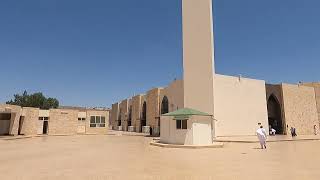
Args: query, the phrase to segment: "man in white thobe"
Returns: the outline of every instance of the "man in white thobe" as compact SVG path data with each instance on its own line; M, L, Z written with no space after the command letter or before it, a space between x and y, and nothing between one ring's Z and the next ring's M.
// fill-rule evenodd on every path
M266 149L266 143L267 135L266 130L262 127L264 126L260 126L260 127L256 132L258 138L261 146L261 149Z

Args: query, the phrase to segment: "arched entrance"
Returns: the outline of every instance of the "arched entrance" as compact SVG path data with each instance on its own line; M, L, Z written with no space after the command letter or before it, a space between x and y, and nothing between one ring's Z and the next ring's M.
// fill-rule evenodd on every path
M169 102L167 96L164 96L161 104L161 115L164 114L168 113L169 111Z
M129 109L128 124L128 128L130 126L132 126L132 106L130 106Z
M276 134L284 134L284 124L282 119L281 108L280 104L277 98L273 95L271 95L268 100L267 108L268 110L268 117L269 127L270 127L276 130Z
M121 119L122 109L119 110L118 119L118 124L116 125L121 126L122 124Z
M147 125L146 120L146 116L147 112L146 109L147 111L147 106L146 102L144 102L142 108L141 119L140 128L142 132L142 127Z

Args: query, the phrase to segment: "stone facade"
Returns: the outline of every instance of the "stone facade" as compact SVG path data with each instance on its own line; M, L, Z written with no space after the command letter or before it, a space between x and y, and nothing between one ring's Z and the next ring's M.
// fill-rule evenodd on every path
M87 109L59 109L41 110L37 108L24 107L8 105L0 105L0 114L11 114L10 127L8 127L8 135L39 135L44 133L44 129L47 129L47 135L64 135L87 134L105 134L108 132L109 120L110 115L109 110ZM100 123L100 127L90 127L90 116L99 116L105 118L105 123ZM44 128L45 121L48 127ZM0 134L1 136L6 134Z
M86 134L107 134L108 130L109 122L108 120L109 116L109 111L92 110L87 110L87 119L85 123L86 123ZM91 116L98 116L105 117L105 127L90 127L90 122Z
M153 129L157 127L159 127L160 123L160 88L155 88L147 92L146 98L147 98L147 119L147 126L150 126L151 129Z
M284 105L284 115L286 123L288 127L296 127L298 135L308 135L314 133L314 125L319 125L318 115L317 110L315 92L313 87L309 87L301 85L282 84L283 97Z
M8 105L4 105L0 104L0 113L10 113L11 115L10 123L9 128L9 135L16 135L18 134L19 124L20 117L22 113L22 108L20 106Z
M128 121L128 115L129 101L130 100L127 99L123 100L120 104L120 113L121 123L122 129L123 131L127 131L128 129L128 124L127 119Z
M39 108L30 108L26 107L28 108L23 108L23 114L22 118L23 122L21 132L21 134L28 135L32 135L37 134L39 114Z
M264 115L268 111L266 103L272 95L279 102L283 127L283 134L290 134L289 130L291 126L295 127L300 135L307 134L309 135L314 133L313 128L314 124L320 127L319 121L320 113L320 83L312 83L300 85L278 84L274 85L270 84L263 85L263 81L255 80L253 79L241 78L243 81L228 82L234 79L239 79L239 77L231 77L220 75L216 75L216 78L220 79L224 77L231 79L224 83L215 82L216 86L216 90L221 90L213 96L217 97L214 104L218 106L214 109L218 109L222 105L236 93L242 95L234 96L235 100L243 103L247 102L248 98L251 99L250 94L259 94L263 99L259 100L259 108L263 103L263 107L259 111L255 110L256 106L249 108L249 104L244 104L247 106L242 106L236 110L237 114L247 115L249 117L243 116L236 118L230 118L229 125L224 121L216 125L230 129L229 127L233 126L241 129L235 130L231 130L227 132L218 132L217 135L253 135L258 122L262 121L268 130L268 119L257 116L256 120L246 121L250 118L249 114ZM125 113L131 104L132 107L132 124L135 128L135 132L141 132L141 122L143 106L144 101L147 105L147 126L149 126L155 131L154 135L157 135L157 128L160 129L157 120L161 113L161 104L164 97L167 97L169 106L169 112L174 111L184 106L183 85L183 80L174 80L168 87L162 88L154 88L147 92L146 95L138 95L127 100L121 101L122 107L125 111L121 115L122 122L126 124L125 117ZM118 102L112 106L112 123L119 112L118 107ZM230 91L230 88L226 90L221 89L225 86L228 87L233 87L234 93L230 92L230 95L225 94ZM248 130L249 126L244 123L234 126L237 122L242 122L240 119L249 123L252 128ZM246 113L246 107L254 112L250 113ZM224 117L227 113L219 113ZM254 99L257 100L255 97L251 104L255 104ZM263 87L263 91L260 87ZM263 95L260 93L266 93ZM223 98L226 98L224 102ZM217 105L217 99L219 102ZM230 101L231 103L236 101ZM259 91L256 90L258 87Z
M49 127L49 135L70 135L77 134L78 120L78 111L74 110L62 109L52 109L50 110Z
M119 114L119 103L114 103L116 104L112 104L111 115L111 122L110 120L113 129L116 130L118 126Z
M302 85L306 86L313 87L315 91L316 101L317 104L318 118L320 122L320 83L303 83ZM319 126L317 127L320 127L320 123Z
M136 95L138 96L134 96L131 101L132 107L132 126L136 127L135 128L135 131L140 132L141 132L140 125L141 111L142 105L141 101L142 99L142 95Z

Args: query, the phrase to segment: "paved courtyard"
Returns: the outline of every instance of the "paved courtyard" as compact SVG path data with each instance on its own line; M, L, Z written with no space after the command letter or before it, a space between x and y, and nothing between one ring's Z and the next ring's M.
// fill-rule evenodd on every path
M149 141L152 139L139 136L68 136L52 137L40 137L24 139L8 140L0 140L0 180L97 180L152 179L161 180L182 179L191 180L202 179L206 180L227 179L265 179L272 180L293 179L320 180L320 141L279 142L269 143L267 151L258 149L259 145L254 143L227 143L223 149L166 149L157 147L149 146Z

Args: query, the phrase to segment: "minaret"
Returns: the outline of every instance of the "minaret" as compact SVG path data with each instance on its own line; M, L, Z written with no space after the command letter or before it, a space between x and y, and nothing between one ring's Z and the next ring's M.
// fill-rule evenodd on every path
M214 52L213 29L212 0L182 0L183 46L184 90L184 108L191 108L214 115L214 72Z

